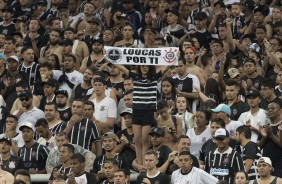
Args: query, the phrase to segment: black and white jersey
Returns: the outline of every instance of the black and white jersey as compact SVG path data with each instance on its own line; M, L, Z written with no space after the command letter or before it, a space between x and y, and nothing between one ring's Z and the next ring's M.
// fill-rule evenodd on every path
M51 173L49 180L50 181L54 180L55 178L54 177L54 173L53 173L56 168L57 171L61 171L59 172L63 173L64 178L62 179L67 180L68 178L68 174L69 174L71 170L70 166L69 168L64 168L64 166L62 165L61 165L54 167L54 168Z
M158 174L152 177L153 176L148 176L147 172L146 174L144 174L142 173L138 175L137 179L136 184L141 184L145 183L143 181L144 178L148 178L149 179L151 184L170 184L170 180L168 176L167 175L160 172Z
M100 140L100 136L96 124L92 121L88 119L84 118L81 121L81 122L75 124L71 130L69 134L69 139L72 144L76 144L84 148L84 149L91 150L91 146L93 142L96 142Z
M49 127L50 131L54 133L55 134L56 134L63 131L66 127L67 126L66 122L62 121L59 123L58 123L54 126L53 127Z
M68 122L70 119L72 115L71 109L72 108L68 107L64 109L58 109L58 111L60 115L60 119L66 122Z
M36 142L35 142L32 147L29 148L24 145L24 146L19 149L18 155L23 161L23 168L26 170L33 168L38 171L38 170L42 170L45 169L46 162L48 155L49 151L48 151L47 147L44 146Z
M6 125L6 119L9 114L9 110L4 106L0 106L0 134L1 134L5 133Z
M33 86L36 81L36 80L40 79L39 66L39 64L38 64L34 62L33 62L31 66L27 67L25 67L22 63L19 67L18 70L23 72L24 76L24 80L28 81L30 86Z
M11 157L7 160L3 160L3 164L1 165L1 169L6 171L9 172L14 175L14 172L15 174L16 170L24 168L23 167L23 162L21 158L17 156L11 155L9 156Z
M217 148L214 152L209 152L205 160L205 171L210 174L219 179L220 180L224 180L228 181L229 184L234 183L234 177L236 172L244 170L244 166L243 161L240 154L236 151L229 147L230 148L223 153L220 153Z
M8 36L11 36L15 31L16 33L15 23L12 22L7 25L6 24L5 26L3 21L1 22L0 23L0 33L2 33Z

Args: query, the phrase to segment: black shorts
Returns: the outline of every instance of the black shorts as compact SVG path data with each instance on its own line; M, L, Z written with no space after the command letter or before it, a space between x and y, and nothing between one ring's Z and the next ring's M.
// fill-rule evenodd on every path
M145 126L150 125L152 126L153 125L155 121L154 116L154 110L139 110L133 109L132 124L137 125Z

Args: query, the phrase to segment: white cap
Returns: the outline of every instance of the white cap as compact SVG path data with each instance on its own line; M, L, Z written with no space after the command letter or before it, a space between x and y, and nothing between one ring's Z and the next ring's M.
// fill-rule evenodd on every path
M258 159L257 163L262 162L264 162L270 165L271 166L272 166L272 162L270 158L268 157L262 157Z
M17 61L19 64L20 61L18 57L14 55L13 55L9 57L8 58L7 60L9 61L11 59Z
M26 122L22 124L19 128L19 129L21 132L23 128L26 127L30 128L31 129L35 132L35 127L32 123L28 122Z
M120 115L120 116L124 116L126 114L132 114L132 108L127 108L121 112Z
M213 137L218 138L224 138L229 137L229 134L227 130L223 128L219 128L215 133L215 136Z

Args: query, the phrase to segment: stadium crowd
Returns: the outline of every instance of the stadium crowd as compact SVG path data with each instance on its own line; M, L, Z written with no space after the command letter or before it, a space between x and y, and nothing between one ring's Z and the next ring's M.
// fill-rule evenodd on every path
M282 78L282 1L276 0L24 0L0 0L0 179L0 184L30 184L32 174L50 174L49 184L123 184L128 183L147 184L282 184L282 102L281 98ZM105 46L146 49L155 48L179 48L177 55L177 65L124 65L111 63L105 50ZM137 179L132 179L132 175L137 175Z

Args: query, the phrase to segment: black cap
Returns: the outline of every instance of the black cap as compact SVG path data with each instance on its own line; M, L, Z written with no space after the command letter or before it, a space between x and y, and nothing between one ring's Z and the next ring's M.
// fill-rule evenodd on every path
M199 12L194 15L194 20L204 20L208 18L206 13L199 11L201 12Z
M104 41L102 37L98 37L100 38L94 38L92 42L93 45L95 42L101 43L100 44L104 45Z
M179 17L179 11L175 9L168 9L164 12L169 13L169 12Z
M22 91L19 95L19 98L23 97L32 98L33 96L30 90L26 90Z
M2 137L1 139L0 137L0 142L3 142L4 141L10 145L12 145L12 143L11 139L6 137Z
M64 3L61 3L58 7L57 9L59 10L64 9L68 9L68 5L65 1Z
M13 13L14 13L14 11L12 7L11 6L7 6L3 8L2 11L3 12L7 11Z
M255 97L260 97L260 94L258 90L251 90L247 92L246 98L252 97L257 98Z
M103 77L97 77L99 78L94 78L94 84L96 82L100 82L104 84L105 86L107 82L106 81Z
M248 58L244 60L244 64L249 62L254 64L255 66L256 64L255 60L251 58Z
M41 83L43 87L45 85L46 85L54 87L57 87L58 85L58 84L57 80L50 78L52 79L48 79L47 81Z
M151 135L158 135L163 137L165 135L165 131L163 129L156 127L154 127L150 130L152 131L148 134Z
M58 94L61 94L67 97L68 99L68 92L66 90L62 89L58 89L55 93L56 97Z
M45 0L38 0L37 3L38 4L44 4L42 5L47 6L47 1Z
M90 20L86 21L89 23L92 22L97 24L100 25L101 23L100 19L97 17L96 16L92 17Z
M69 39L64 39L61 41L61 45L71 45L72 46L73 45L73 41L72 41Z
M75 29L71 28L73 27L68 27L63 31L70 31L74 33L76 33Z
M255 7L254 11L253 9L255 15L256 12L260 12L265 16L269 15L270 11L269 7L265 5L264 6L258 5L260 6Z

